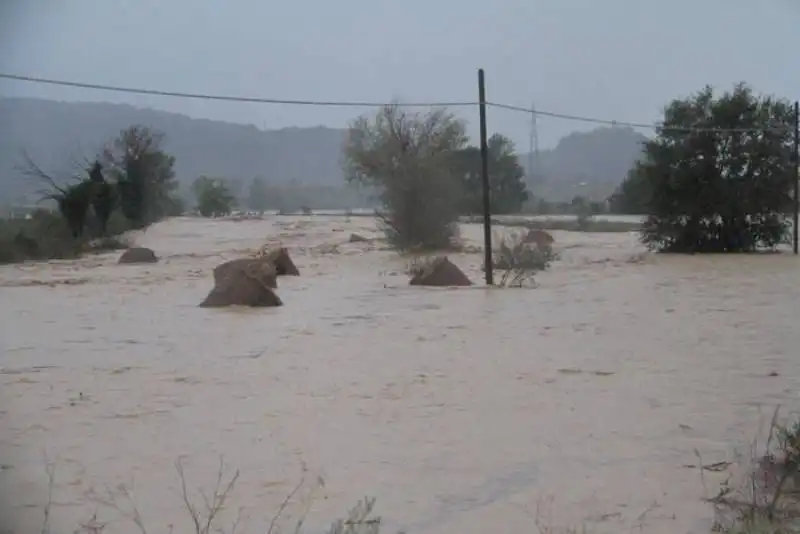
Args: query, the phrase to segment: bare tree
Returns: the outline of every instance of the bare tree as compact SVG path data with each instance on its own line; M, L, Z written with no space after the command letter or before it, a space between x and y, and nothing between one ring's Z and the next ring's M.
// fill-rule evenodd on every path
M24 175L38 180L45 183L47 188L39 191L42 200L52 200L56 202L60 213L66 222L73 237L78 238L82 236L91 204L92 190L91 183L85 179L78 182L65 185L59 185L59 181L36 164L27 152L23 150L22 154L23 162L18 166L18 170Z
M395 104L382 107L374 117L361 116L350 125L344 148L344 168L347 182L378 187L384 208L378 215L384 224L386 234L392 244L401 250L449 248L457 232L456 222L458 217L459 185L455 162L458 153L467 143L464 123L442 108L425 113L409 112Z

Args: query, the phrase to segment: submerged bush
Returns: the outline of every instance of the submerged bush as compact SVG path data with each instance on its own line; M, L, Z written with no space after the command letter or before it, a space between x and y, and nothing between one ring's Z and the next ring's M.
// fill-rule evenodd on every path
M522 287L527 282L533 282L535 274L548 269L557 256L549 245L542 245L526 240L527 232L514 232L501 236L497 241L498 245L493 256L493 266L496 271L501 271L501 275L497 285L504 287Z

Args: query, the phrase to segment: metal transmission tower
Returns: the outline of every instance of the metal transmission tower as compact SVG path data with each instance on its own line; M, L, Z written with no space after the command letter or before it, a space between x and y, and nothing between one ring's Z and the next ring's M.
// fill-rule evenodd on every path
M527 168L528 181L533 185L536 179L536 174L534 171L534 166L538 161L539 149L538 132L537 115L534 104L531 105L531 119Z

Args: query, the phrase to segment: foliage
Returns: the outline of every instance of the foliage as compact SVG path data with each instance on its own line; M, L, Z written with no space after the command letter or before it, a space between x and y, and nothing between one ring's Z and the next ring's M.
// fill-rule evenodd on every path
M648 174L642 171L642 167L638 165L630 170L623 181L609 198L609 211L616 214L637 215L646 214L653 192L651 183L648 179Z
M552 261L556 259L556 255L550 246L539 245L526 239L528 232L512 232L497 239L498 245L493 257L493 266L495 270L501 270L502 274L497 284L502 287L521 287L527 282L532 282L535 274L548 269Z
M490 191L490 209L493 214L519 213L529 196L524 179L526 173L519 163L513 142L508 138L499 134L493 134L487 142ZM457 162L459 176L462 184L463 198L460 210L462 214L475 214L483 212L482 162L480 146L470 146L460 150Z
M113 237L133 228L142 228L162 217L182 213L181 201L173 193L178 188L173 171L174 159L160 149L161 136L139 126L134 126L123 131L89 168L79 170L79 174L67 180L55 178L43 170L23 151L22 174L47 183L48 189L42 193L42 199L55 201L61 221L42 211L29 220L9 221L3 226L13 229L13 237L0 237L0 261L12 261L74 257L93 248L119 248L121 242ZM106 176L113 177L112 181L107 181Z
M746 534L753 533L786 534L798 532L800 513L800 421L787 425L778 423L778 409L776 409L771 420L768 437L763 451L759 451L755 445L746 457L739 455L737 462L723 462L710 466L703 465L701 457L699 467L703 470L727 469L731 463L737 463L743 478L738 480L731 475L722 484L717 494L707 500L714 506L715 516L713 530L717 532Z
M102 166L99 161L95 161L89 173L89 181L92 190L90 195L92 207L99 226L99 231L100 235L104 235L106 231L109 220L113 211L116 207L117 199L117 194L116 190L111 184L107 182L102 172Z
M269 208L269 195L266 182L260 177L254 177L250 183L246 205L248 209L255 211L262 212Z
M18 262L30 260L71 259L88 252L99 252L127 248L128 243L118 235L128 228L127 221L111 217L108 227L108 233L104 236L92 238L85 234L76 238L62 215L45 210L40 210L33 213L29 219L0 219L0 264Z
M55 201L59 211L71 233L72 239L78 239L82 237L88 223L92 223L93 235L104 235L110 216L116 205L116 195L114 187L105 180L102 171L102 165L96 160L90 168L85 171L86 176L73 177L73 181L62 186L50 175L44 171L29 157L27 153L23 152L23 163L20 169L23 174L45 182L49 186L49 190L42 192L42 200L51 200Z
M575 196L571 203L571 207L576 216L576 222L578 230L583 232L588 231L593 218L595 205L585 198L581 196Z
M362 116L350 124L344 148L344 170L348 182L379 188L383 210L378 214L383 223L385 232L391 244L400 250L421 249L443 249L452 246L457 229L459 185L454 163L467 141L464 124L443 109L422 113L411 113L394 104L383 107L373 118Z
M229 215L232 211L236 204L236 200L225 180L218 178L213 178L202 176L193 181L192 190L196 198L198 210L201 216L206 217Z
M134 125L122 131L118 137L103 151L102 159L116 182L119 195L121 211L135 228L142 228L165 217L178 214L182 207L180 202L176 197L178 182L175 177L174 168L175 159L162 149L164 136L145 127Z
M791 135L792 113L787 102L769 97L757 97L745 84L740 84L717 99L709 86L690 98L671 102L665 110L664 123L655 139L645 143L644 158L635 169L633 178L647 183L636 187L640 192L649 189L650 197L646 203L647 220L642 231L642 241L650 248L661 251L686 252L740 252L774 247L786 239L787 223L784 214L788 211L793 175L791 168Z

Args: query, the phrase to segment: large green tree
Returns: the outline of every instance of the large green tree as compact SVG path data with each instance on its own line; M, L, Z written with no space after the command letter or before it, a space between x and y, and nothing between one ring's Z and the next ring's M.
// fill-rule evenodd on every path
M643 167L637 165L629 171L626 177L613 194L608 199L610 212L617 214L636 215L641 215L648 212L648 207L652 194L652 185L648 177L647 173L642 171Z
M456 160L467 141L464 124L443 109L423 113L407 111L395 104L382 107L373 117L362 116L350 124L344 148L344 168L347 181L377 188L384 209L379 214L390 242L400 250L448 248L455 236L459 208L460 186Z
M793 184L792 159L792 110L786 101L754 94L745 84L740 84L716 98L712 88L707 87L686 100L674 100L665 109L663 126L658 130L656 138L644 144L644 157L635 170L635 179L644 181L635 188L641 191L648 190L646 205L647 219L642 232L642 241L654 250L684 252L740 252L775 246L786 238L787 224L785 214L789 208Z
M496 214L519 213L530 196L524 180L525 172L519 162L513 142L508 138L500 134L494 134L487 141L488 164L490 191L490 211ZM471 215L483 212L482 164L480 146L469 146L459 152L457 163L463 191L463 200L461 206L461 213Z
M201 176L194 181L192 185L192 191L196 197L197 207L201 216L206 217L229 215L232 211L236 204L236 199L231 191L228 183L224 179Z
M91 185L91 192L90 196L92 208L99 227L100 234L105 234L110 216L116 207L117 199L117 193L115 187L106 180L102 171L102 166L100 162L96 160L88 171L88 180Z
M177 196L178 182L175 176L174 168L175 158L164 151L162 147L164 135L143 126L135 125L123 130L120 134L103 153L103 160L106 168L115 179L119 195L120 207L123 214L135 227L142 227L168 216L180 214L181 203Z

